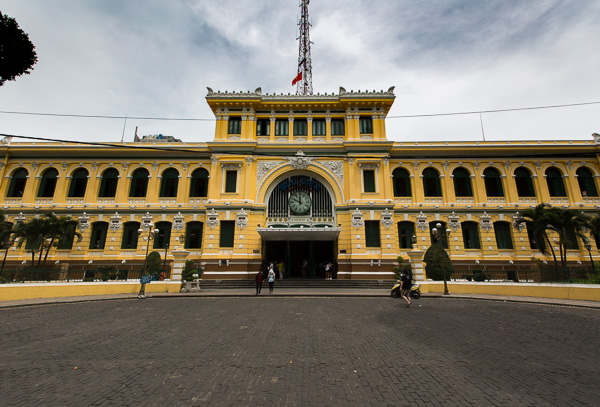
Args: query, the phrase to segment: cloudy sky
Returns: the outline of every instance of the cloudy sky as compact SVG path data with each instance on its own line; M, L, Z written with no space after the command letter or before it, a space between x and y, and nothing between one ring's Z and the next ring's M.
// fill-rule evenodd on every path
M0 111L68 114L203 119L194 121L130 120L22 115L0 113L0 133L71 140L119 142L132 140L136 125L140 135L162 133L190 142L213 140L214 121L205 101L206 89L246 91L261 87L264 93L296 93L290 83L297 72L299 0L2 0L0 11L16 19L35 45L39 59L32 74L0 86ZM313 0L310 5L314 92L338 92L340 85L349 90L385 90L395 85L396 101L387 119L388 137L394 141L482 140L480 114L411 118L405 116L600 102L600 23L600 0ZM532 139L553 140L576 139L591 140L592 132L600 132L600 103L583 106L481 114L486 140L509 140Z

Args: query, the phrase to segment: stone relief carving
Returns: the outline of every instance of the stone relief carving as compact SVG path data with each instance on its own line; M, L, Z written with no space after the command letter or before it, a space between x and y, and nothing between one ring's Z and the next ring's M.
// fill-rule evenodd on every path
M185 227L184 216L180 213L182 212L178 212L174 217L173 221L172 228L173 229L178 232L182 231Z
M78 229L82 232L84 232L89 228L90 224L90 219L88 215L84 212L78 219L79 220Z
M218 214L219 213L214 210L214 208L210 208L212 209L207 213L207 219L206 223L207 223L210 229L214 229L219 223Z
M393 217L393 212L390 212L387 207L382 213L381 216L381 222L387 230L388 229L394 224Z
M275 168L283 164L283 161L259 161L257 165L257 181L256 185L258 187L264 178Z
M340 182L343 186L344 179L343 162L341 161L320 161L317 163L328 169Z
M122 221L121 216L116 212L114 213L116 214L111 217L109 225L109 229L114 232L122 228Z
M284 157L287 159L290 166L297 170L303 170L307 168L308 166L312 164L313 158L307 157L304 154L300 149L296 154L296 156L294 157Z
M427 216L423 214L422 210L417 217L416 227L420 230L423 231L427 230L429 227L427 220Z
M237 226L241 229L245 228L244 227L248 226L248 216L242 207L241 211L236 214L236 226Z
M352 217L351 224L356 228L361 228L364 224L363 214L360 212L358 208L356 208L356 210L352 213Z
M480 224L481 228L488 232L493 229L493 226L491 221L491 217L485 212L480 217Z
M452 214L448 216L448 227L452 229L454 231L452 232L456 232L460 226L459 216L454 213L456 212L452 212Z

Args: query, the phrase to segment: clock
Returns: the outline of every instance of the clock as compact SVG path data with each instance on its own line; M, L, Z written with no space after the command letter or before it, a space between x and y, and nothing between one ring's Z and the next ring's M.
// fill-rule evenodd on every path
M302 191L295 191L290 195L289 200L289 207L292 213L299 215L307 214L311 206L311 199L310 195L306 192Z

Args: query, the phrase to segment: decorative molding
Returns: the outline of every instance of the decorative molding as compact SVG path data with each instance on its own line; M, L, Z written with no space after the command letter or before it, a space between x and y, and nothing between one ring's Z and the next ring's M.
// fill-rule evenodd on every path
M223 162L222 167L224 170L240 171L241 170L242 164L240 163L224 163Z
M319 161L316 163L321 165L330 171L339 181L343 186L344 180L344 173L343 162L341 161Z
M20 212L19 215L15 216L14 220L15 222L15 224L24 223L26 221L26 217L24 216L22 212Z
M111 217L109 225L109 229L114 232L121 229L122 225L122 221L121 216L119 216L118 212L114 212L116 214Z
M417 217L416 227L420 230L422 231L426 231L429 227L429 225L427 221L427 216L423 214L422 210Z
M214 229L219 223L218 215L218 211L217 213L214 208L210 208L212 209L207 213L207 219L206 223L207 223L210 229Z
M264 178L275 168L285 163L282 161L259 161L257 164L257 179L256 186L258 187L261 183Z
M179 212L174 216L173 221L172 227L175 231L179 232L185 228L184 216Z
M359 162L358 165L361 170L369 170L373 169L374 170L379 168L380 164L378 163L369 163Z
M412 164L415 172L417 172L418 169L420 165L420 162L418 161L414 161Z
M448 227L452 229L453 232L456 232L460 226L459 216L455 214L454 210L451 215L448 216Z
M236 226L237 226L241 229L242 229L247 226L248 226L248 216L244 209L242 208L240 212L237 213L236 218Z
M393 224L394 223L393 218L393 212L390 212L387 207L381 214L381 223L386 227L384 228L389 229Z
M356 209L352 214L351 224L356 228L361 228L364 224L363 214L360 212L358 208L356 208Z
M449 165L449 161L444 161L443 160L442 165L445 171L448 171ZM431 163L430 164L431 166Z
M483 215L480 216L480 225L482 229L483 229L487 232L491 231L493 229L493 225L491 219L491 217L484 211Z
M509 161L504 161L503 164L505 168L507 173L510 171L511 162Z
M152 219L153 221L153 219L152 215L148 212L145 212L147 213L143 216L142 217L142 222L141 227L144 231L149 232L153 225Z
M90 224L90 219L88 215L87 215L85 211L78 219L79 220L78 229L82 232L84 232L89 228Z
M517 220L522 217L518 211L513 216L513 227L515 227L520 232L524 230L525 226L525 222L523 222L517 223Z
M286 157L284 158L288 160L288 165L292 166L294 169L299 170L303 170L307 168L307 167L311 165L314 158L306 157L302 150L298 150L295 157Z
M542 162L538 160L538 161L535 162L535 166L539 172L540 169L541 171Z
M246 165L249 166L252 164L253 160L254 160L252 156L248 156L244 159L246 159Z

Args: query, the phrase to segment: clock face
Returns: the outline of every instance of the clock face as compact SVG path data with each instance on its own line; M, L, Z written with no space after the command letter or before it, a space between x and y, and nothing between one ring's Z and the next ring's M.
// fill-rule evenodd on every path
M311 198L309 194L303 191L296 191L291 194L289 200L289 207L292 213L297 214L307 214L310 208L311 204Z

